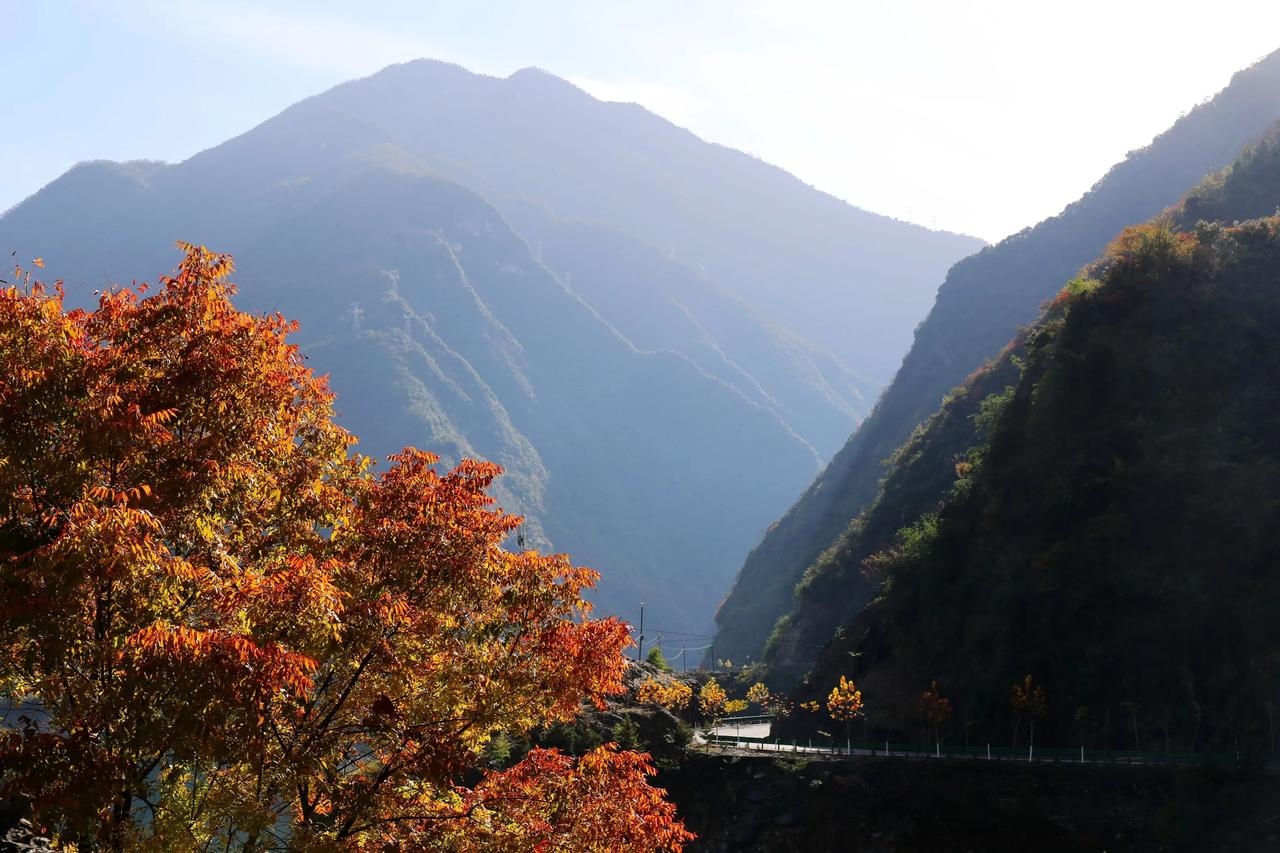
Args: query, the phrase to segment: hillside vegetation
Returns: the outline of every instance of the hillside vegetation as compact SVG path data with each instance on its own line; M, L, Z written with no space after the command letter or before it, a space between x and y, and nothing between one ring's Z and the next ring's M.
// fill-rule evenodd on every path
M846 593L857 561L879 594L826 648L802 693L816 695L857 659L868 707L884 726L910 726L919 693L935 678L955 700L958 725L975 725L987 736L1005 742L1017 723L1010 688L1030 673L1043 688L1046 738L1094 745L1127 743L1139 748L1274 750L1274 704L1280 696L1280 666L1271 629L1280 613L1274 532L1280 519L1274 488L1280 466L1280 217L1244 218L1280 206L1280 145L1272 134L1158 220L1123 232L1099 261L1063 288L1018 346L952 398L901 455L874 513L919 511L894 485L898 477L934 489L948 467L956 476L938 512L926 511L898 534L890 547L862 560L870 542L856 529L805 584L816 591L836 584ZM956 445L945 425L960 422L980 394L973 449L941 463ZM932 453L939 461L913 478L910 463ZM1013 368L1017 379L1002 391L989 378ZM805 622L811 597L805 589L794 619Z
M1058 215L957 263L944 280L930 314L917 331L913 347L874 410L791 509L777 521L744 563L733 591L718 612L717 652L736 660L758 657L778 618L790 610L794 588L808 569L874 498L887 471L883 464L911 435L914 429L934 412L945 395L999 351L1081 267L1095 259L1122 228L1151 219L1207 174L1225 167L1280 116L1280 55L1279 51L1240 73L1212 100L1192 110L1149 145L1117 165L1085 195Z

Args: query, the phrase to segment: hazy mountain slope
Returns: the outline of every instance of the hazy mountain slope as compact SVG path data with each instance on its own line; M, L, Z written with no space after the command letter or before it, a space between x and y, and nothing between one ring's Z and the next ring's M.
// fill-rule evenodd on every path
M810 471L817 459L776 417L674 353L642 354L548 273L493 211L456 185L399 176L363 176L304 220L289 225L246 256L246 275L260 250L276 260L276 270L264 258L262 279L284 293L295 280L312 300L322 276L340 281L340 306L359 288L355 273L335 277L328 270L360 258L381 270L397 270L396 291L409 311L485 377L513 425L529 441L546 467L543 526L557 547L573 546L575 558L609 571L601 604L618 610L646 597L679 624L700 624L731 570L729 554L745 549L751 533L768 518L761 510L798 479L780 458L753 470L741 464L758 442ZM440 282L455 279L457 300L442 298ZM443 193L461 197L435 207L422 202ZM390 315L385 324L393 329L405 320ZM724 495L725 488L742 489L739 495ZM311 327L325 322L313 315Z
M236 244L244 206L269 217L292 196L312 197L330 170L367 162L446 176L484 195L529 240L549 223L559 225L558 263L565 268L598 265L604 246L571 242L601 235L615 246L625 237L642 269L598 268L596 295L603 300L622 288L619 271L638 294L628 325L664 323L665 303L643 302L645 294L689 288L708 292L694 277L753 309L745 314L735 306L716 327L731 339L715 338L710 310L695 318L777 404L780 415L827 459L842 444L905 349L911 328L923 317L946 266L981 246L981 241L926 229L859 210L803 184L785 172L730 149L712 145L634 105L603 103L554 76L530 69L503 79L473 74L457 66L424 60L396 66L300 102L257 128L181 164L189 183L235 199L219 222L223 243ZM641 259L640 244L666 256Z
M887 720L909 721L916 694L935 677L952 693L966 719L1002 727L1011 721L1009 685L1031 672L1047 695L1044 730L1062 740L1120 738L1143 748L1192 749L1210 743L1240 751L1269 749L1269 711L1280 692L1273 627L1280 613L1275 484L1280 468L1280 216L1228 226L1201 222L1208 209L1227 221L1280 204L1280 147L1274 140L1251 152L1229 175L1200 188L1169 220L1126 231L1096 266L1064 288L1026 338L1027 362L1015 387L988 404L990 436L967 456L971 465L956 482L937 514L927 516L872 562L884 581L880 596L823 652L806 695L849 669L849 651L858 650L862 684Z
M875 496L884 472L883 463L936 407L944 395L1010 340L1019 326L1035 318L1039 306L1084 264L1097 257L1110 238L1126 225L1144 221L1172 203L1204 175L1228 164L1244 144L1259 135L1280 113L1280 56L1278 52L1235 76L1230 85L1210 101L1195 108L1147 146L1116 166L1088 193L1057 216L962 261L951 270L896 377L871 414L800 499L771 529L744 564L733 590L719 612L717 650L738 659L758 655L777 619L790 608L792 591L806 569Z
M482 198L457 184L424 175L416 157L382 142L361 149L358 134L343 134L330 146L307 139L316 157L280 155L271 169L250 158L251 179L245 179L235 158L165 167L95 164L78 168L0 220L0 241L44 256L79 301L110 280L172 267L171 236L196 239L237 252L242 305L257 310L281 310L304 323L299 338L316 369L332 374L342 421L365 439L361 449L379 456L411 443L439 451L449 460L468 453L494 459L510 469L500 492L506 505L533 515L532 539L573 551L575 559L606 571L598 601L607 610L628 613L645 599L671 623L703 629L738 560L768 520L818 467L817 453L770 410L676 352L641 352L533 257L529 247Z
M513 205L539 204L559 219L608 225L663 249L773 320L834 353L863 374L883 382L898 363L947 266L983 245L973 238L935 231L862 211L810 187L781 170L736 151L706 142L635 105L599 102L567 82L532 68L503 79L472 74L456 66L424 60L391 67L367 79L354 81L296 105L276 119L293 134L311 134L335 112L375 126L441 172L481 192L509 216Z
M687 355L708 373L721 379L773 412L828 459L848 435L849 426L866 416L878 387L776 325L680 263L644 243L607 227L548 221L539 227L524 226L523 233L534 241L542 261L562 276L570 288L642 350L666 349Z

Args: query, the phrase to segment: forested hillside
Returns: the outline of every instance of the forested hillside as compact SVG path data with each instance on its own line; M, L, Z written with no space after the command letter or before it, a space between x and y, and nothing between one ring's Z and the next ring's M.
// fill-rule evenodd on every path
M737 660L759 656L775 624L791 607L793 591L805 572L875 497L886 471L883 463L938 406L945 394L1001 350L1023 324L1033 321L1041 305L1083 266L1099 256L1110 239L1124 227L1145 221L1170 205L1205 175L1226 166L1280 115L1280 51L1236 75L1229 86L1211 100L1195 108L1144 149L1134 152L1064 212L962 261L951 270L896 377L871 414L796 503L773 527L748 557L732 591L718 613L717 652ZM865 600L866 589L854 589L850 606L855 608Z
M770 288L784 293L857 299L867 324L905 334L923 311L937 274L979 243L874 216L819 193L771 166L700 139L633 105L604 104L552 76L530 70L499 80L434 61L397 66L305 101L241 136L175 165L147 162L81 164L0 218L0 245L22 257L43 256L76 304L143 271L172 270L178 238L235 254L243 306L299 318L310 365L332 376L342 423L363 437L362 451L380 457L410 444L436 450L450 463L468 455L498 461L507 471L494 490L506 507L526 515L526 542L565 551L606 572L596 601L606 610L632 617L646 599L667 627L704 632L744 553L866 413L879 385L784 321L804 321L751 300ZM910 270L886 282L887 252L910 259ZM864 341L853 354L884 351L882 344Z
M904 445L888 461L888 473L877 497L809 568L795 589L792 608L775 626L765 650L773 683L791 686L808 671L819 653L837 630L854 618L876 593L875 584L864 576L864 562L892 545L898 533L938 507L964 466L964 454L978 442L984 428L989 431L993 401L1019 377L1015 360L1022 347L1015 341L998 359L978 371L947 397L939 411L918 427Z
M1065 286L1017 346L951 398L899 457L888 486L864 523L895 509L901 519L921 512L899 480L933 491L950 469L956 476L939 510L923 512L873 557L865 554L882 542L853 531L808 580L795 619L805 622L836 587L845 593L859 568L878 586L879 595L829 643L800 694L815 695L856 662L870 715L884 726L910 726L921 692L935 679L956 704L955 726L979 726L984 736L1005 743L1022 715L1037 717L1047 740L1189 750L1207 746L1270 752L1280 672L1271 627L1280 616L1274 532L1280 517L1273 486L1280 474L1280 216L1250 217L1280 209L1280 140L1273 133L1155 222L1123 231L1103 258ZM1042 691L1042 708L1010 703L1011 687L1029 675ZM978 444L960 456L952 424L973 421ZM935 461L913 474L911 463L932 455Z

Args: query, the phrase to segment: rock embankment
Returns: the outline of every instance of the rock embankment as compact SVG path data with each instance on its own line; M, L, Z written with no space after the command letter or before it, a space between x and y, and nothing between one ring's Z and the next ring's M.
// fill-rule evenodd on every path
M664 769L656 782L667 789L689 829L699 834L689 853L812 853L856 851L1271 851L1280 849L1280 775L1209 767L1179 768L864 759L852 761L737 755L689 751L679 765Z

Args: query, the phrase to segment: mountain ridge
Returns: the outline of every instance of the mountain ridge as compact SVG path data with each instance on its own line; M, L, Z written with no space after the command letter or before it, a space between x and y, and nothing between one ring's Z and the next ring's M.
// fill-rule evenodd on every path
M1247 143L1260 136L1280 114L1280 50L1236 74L1229 85L1210 100L1195 107L1149 144L1114 167L1085 194L1058 214L957 262L951 269L898 372L872 412L795 504L776 522L746 560L732 590L717 614L717 650L737 660L759 657L776 622L791 608L793 592L806 571L875 497L885 470L881 462L895 452L948 392L1002 348L1021 325L1034 320L1040 305L1082 266L1095 259L1120 228L1146 220L1174 202L1206 174L1225 167Z

